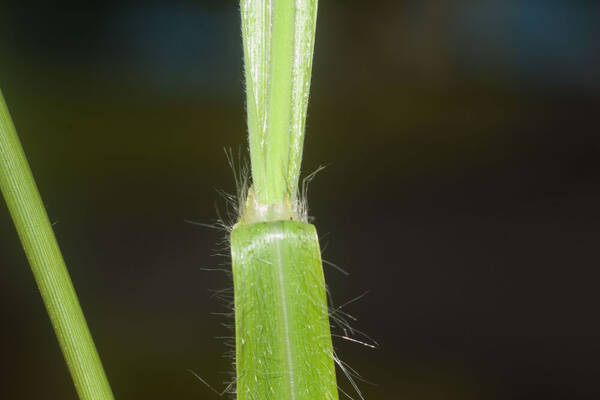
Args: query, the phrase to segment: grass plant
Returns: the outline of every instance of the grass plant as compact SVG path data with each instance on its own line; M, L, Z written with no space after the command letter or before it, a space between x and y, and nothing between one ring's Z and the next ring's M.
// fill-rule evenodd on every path
M250 152L253 184L241 209L240 219L231 232L231 246L234 282L237 395L238 400L262 399L293 400L338 399L325 285L318 238L314 226L306 222L306 199L300 198L298 187L312 64L317 6L317 0L241 0Z
M325 286L318 237L315 227L307 222L305 199L300 197L298 188L312 65L317 9L317 0L241 0L248 121L248 132L253 183L244 196L238 221L230 232L235 302L237 400L337 400L338 396ZM20 238L79 396L83 400L112 400L113 396L39 193L4 100L0 91L0 186Z

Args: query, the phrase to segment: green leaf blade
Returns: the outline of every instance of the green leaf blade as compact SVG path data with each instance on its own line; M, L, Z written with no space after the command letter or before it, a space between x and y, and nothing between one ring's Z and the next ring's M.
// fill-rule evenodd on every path
M37 187L1 91L0 92L0 189L6 202L52 324L78 394L81 400L113 400L113 395L76 294Z

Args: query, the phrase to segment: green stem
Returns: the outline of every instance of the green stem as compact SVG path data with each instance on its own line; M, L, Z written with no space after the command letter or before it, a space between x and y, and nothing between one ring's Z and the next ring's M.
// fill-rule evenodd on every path
M312 63L317 5L317 0L241 0L241 7L247 94L248 123L253 185L248 191L238 223L234 226L230 236L234 290L236 333L236 380L238 400L268 399L287 400L337 400L338 396L325 286L318 237L314 226L306 223L297 195Z
M267 205L281 203L287 200L293 203L296 198L304 136L305 122L309 93L317 10L317 0L241 0L242 30L244 45L245 71L247 94L248 124L253 183L258 202Z
M0 92L0 187L17 230L43 300L50 318L80 399L85 400L111 400L113 396L82 311L32 174L19 140L1 91Z

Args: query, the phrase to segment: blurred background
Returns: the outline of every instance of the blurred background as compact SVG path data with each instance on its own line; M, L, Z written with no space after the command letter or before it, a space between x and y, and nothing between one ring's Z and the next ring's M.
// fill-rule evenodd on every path
M334 305L340 305L369 292L343 309L357 318L353 325L381 344L376 350L337 339L334 343L342 359L373 384L359 384L366 399L597 399L600 395L599 255L600 189L600 2L571 0L359 1L322 0L320 6L303 170L308 174L322 164L331 164L310 184L310 207L325 248L324 258L348 270L349 278L325 266ZM211 223L224 202L215 189L234 191L233 177L222 149L246 150L242 52L237 1L178 1L32 2L0 1L0 83L31 164L113 388L118 399L219 399L187 370L192 370L217 390L224 389L233 369L222 337L232 335L227 305L213 291L232 288L230 275L204 270L225 266L229 259L218 255L223 233L185 222ZM0 204L0 385L3 399L73 399L77 398L6 207ZM341 387L352 392L346 378L339 377Z

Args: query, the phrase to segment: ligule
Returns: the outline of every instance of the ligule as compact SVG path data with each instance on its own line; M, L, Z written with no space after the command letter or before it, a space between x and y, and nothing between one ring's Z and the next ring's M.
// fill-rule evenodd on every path
M263 399L286 400L333 400L338 398L325 288L320 251L316 230L312 224L293 221L278 221L236 225L231 234L235 305L237 400Z

